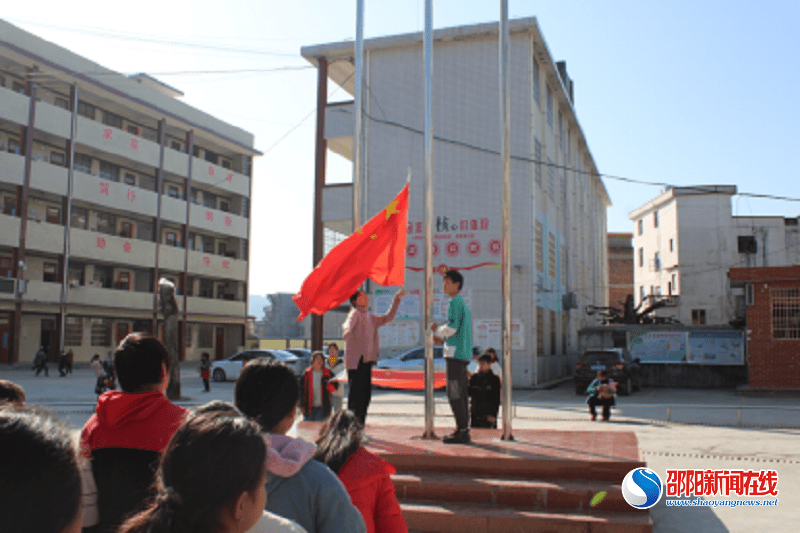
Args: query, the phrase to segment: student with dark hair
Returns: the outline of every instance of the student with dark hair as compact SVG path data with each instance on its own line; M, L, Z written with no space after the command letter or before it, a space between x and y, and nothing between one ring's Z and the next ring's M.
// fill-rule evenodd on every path
M82 516L80 507L81 481L76 453L69 431L64 425L48 414L6 404L0 408L0 454L3 464L0 474L0 530L17 533L77 533L81 531Z
M343 325L343 338L346 342L345 359L345 364L348 371L349 395L348 400L348 408L354 412L363 426L371 399L371 386L372 366L377 362L379 351L379 340L378 329L395 318L401 299L407 294L403 288L395 294L392 305L387 313L383 315L375 315L369 311L369 296L363 291L359 289L350 299L352 308Z
M26 396L23 388L19 385L10 381L4 380L0 380L0 408L6 402L20 406L24 405L26 400Z
M328 357L327 360L328 367L331 373L331 379L333 380L339 376L345 369L345 365L339 354L339 349L337 343L329 343L327 350ZM346 383L338 382L334 382L336 390L331 393L332 407L333 412L340 411L343 407Z
M288 521L265 513L266 447L258 425L242 416L230 405L223 404L190 416L176 431L163 453L156 477L154 497L147 508L129 519L119 528L119 533L239 533L253 530L258 525L267 526L255 530L282 532L300 532Z
M211 364L210 360L210 356L208 352L203 352L201 355L201 359L199 368L201 377L204 387L204 392L210 392L210 388L209 384Z
M302 383L301 408L305 421L321 421L326 419L330 416L332 407L331 398L331 393L336 391L336 386L330 382L332 376L330 370L325 367L324 352L316 351L311 354L311 364L303 373Z
M469 395L471 399L471 427L497 428L497 418L500 402L500 378L494 374L491 367L492 363L492 356L484 352L478 359L478 371L471 376L469 382Z
M460 293L463 286L463 275L456 270L447 270L443 276L443 292L451 298L448 310L448 323L440 326L432 322L431 329L434 333L434 343L444 344L443 351L446 362L446 383L447 393L457 426L456 431L442 440L447 444L470 444L467 367L473 354L471 334L471 313Z
M325 464L338 475L348 492L352 501L363 517L368 533L407 533L408 529L398 502L391 476L397 471L392 465L362 447L363 427L352 412L348 410L340 410L333 415L320 432L315 459Z
M296 376L292 370L281 363L265 359L256 359L243 369L236 382L234 394L236 407L244 414L258 423L264 432L268 447L267 467L269 472L266 489L269 496L266 505L268 511L295 521L311 533L365 532L364 522L358 510L353 506L343 485L328 467L312 459L317 448L308 442L286 436L297 416L299 388Z
M171 403L164 394L169 381L169 358L165 347L156 338L133 332L120 343L115 353L116 374L122 390L105 392L99 396L95 412L85 425L81 434L81 452L84 457L91 458L92 470L97 487L99 519L99 531L114 531L126 515L138 510L148 495L160 454L187 415L187 410Z

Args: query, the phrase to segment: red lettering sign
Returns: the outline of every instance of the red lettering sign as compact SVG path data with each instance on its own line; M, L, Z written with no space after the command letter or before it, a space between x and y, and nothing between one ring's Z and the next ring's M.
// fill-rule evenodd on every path
M232 217L228 216L225 216L225 225L227 226L231 226L232 224Z
M213 221L214 215L212 211L206 211L206 213L205 217L207 221Z
M108 140L112 140L112 129L108 128L107 128L103 130L103 138L107 139Z
M203 262L206 267L209 267L210 265L210 258L206 256L207 257L203 257Z
M106 241L105 238L99 237L97 237L97 242L96 247L103 249L105 249L106 245Z
M109 185L110 184L101 182L100 185L100 190L101 194L109 195Z
M131 243L126 241L123 246L124 252L127 253L131 253L132 248Z
M139 148L139 140L134 138L131 138L130 141L130 147L135 150L138 150Z

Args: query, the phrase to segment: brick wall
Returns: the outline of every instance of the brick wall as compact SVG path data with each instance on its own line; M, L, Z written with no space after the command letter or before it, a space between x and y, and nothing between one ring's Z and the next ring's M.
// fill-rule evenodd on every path
M635 294L634 283L634 250L630 243L632 235L618 234L609 234L608 264L609 280L609 306L622 307L629 294Z

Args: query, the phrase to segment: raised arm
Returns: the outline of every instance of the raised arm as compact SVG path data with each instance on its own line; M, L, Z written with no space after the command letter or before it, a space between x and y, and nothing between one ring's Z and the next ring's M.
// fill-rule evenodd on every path
M380 316L376 316L376 322L378 327L392 321L395 317L402 299L407 293L404 288L402 289L395 294L390 310L385 314Z

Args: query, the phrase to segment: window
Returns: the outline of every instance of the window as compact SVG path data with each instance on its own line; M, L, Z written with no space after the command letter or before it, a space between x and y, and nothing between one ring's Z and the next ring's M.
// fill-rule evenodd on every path
M73 206L71 210L71 219L70 224L72 228L87 229L87 211L85 208Z
M221 159L221 166L226 169L230 169L231 168L231 164L230 160L225 159Z
M219 243L218 244L218 255L224 256L225 255L227 250L225 242L221 242Z
M640 301L643 302L644 302L646 297L645 288L644 286L640 286Z
M91 328L91 346L111 346L111 320L106 318L93 318Z
M638 233L639 235L643 235L643 219L640 219L638 222Z
M54 151L51 151L50 156L50 163L57 166L64 166L65 161L65 157L63 153Z
M152 191L156 191L156 181L154 176L144 174L140 174L138 177L139 183L139 187L146 190Z
M57 263L44 263L43 270L43 281L48 282L58 282L58 267Z
M116 182L120 182L120 167L112 163L104 161L100 161L100 178Z
M114 127L122 130L123 121L122 117L113 113L104 110L103 115L102 123L106 125Z
M537 220L535 224L536 267L537 271L543 271L543 228L541 223Z
M678 293L677 288L677 275L673 273L671 276L671 281L672 291L676 294Z
M772 338L777 339L800 339L800 289L794 288L789 289L772 289L770 292L772 312Z
M555 236L551 233L548 232L548 249L549 253L548 258L548 267L549 277L554 279L556 276L556 247Z
M653 224L655 228L657 228L659 223L658 215L658 211L654 211L653 216Z
M165 244L171 246L176 246L177 240L177 234L174 232L167 232L165 233L164 242Z
M78 347L82 345L83 331L83 321L82 317L73 317L67 316L65 322L65 346L71 346Z
M13 138L9 138L8 143L8 152L20 155L20 145L18 140Z
M214 326L210 324L199 324L198 345L199 348L213 348L213 330Z
M198 145L194 145L192 150L193 154L194 157L198 157L199 159L201 150Z
M179 198L180 196L180 192L178 187L174 185L170 185L169 184L167 193L169 197L175 198Z
M220 200L219 206L219 210L226 212L230 212L229 202L228 201Z
M202 236L202 251L205 253L214 253L214 237Z
M182 151L181 143L177 141L171 141L171 145L170 145L172 149L180 152L181 151Z
M116 235L116 218L113 214L98 212L97 215L97 231L103 233L112 235Z
M662 290L661 286L657 286L655 292L655 293L657 296L661 296L662 294Z
M669 239L669 251L672 252L674 251L674 239Z
M130 291L130 273L126 272L120 272L117 278L117 282L115 288L118 290L123 290Z
M538 62L534 57L533 62L533 88L534 98L538 106L542 105L541 104L540 75L540 71Z
M187 348L192 346L192 324L187 323L186 322L184 326L185 330L185 345Z
M644 251L643 247L640 247L639 250L639 266L642 267L644 266Z
M655 252L654 261L654 267L655 271L659 271L661 268L660 252Z
M4 196L3 203L3 214L8 215L15 216L16 212L16 198L13 196Z
M124 338L129 334L130 330L130 324L127 322L118 322L116 325L116 334L115 341L117 344L121 343Z
M535 182L541 189L542 185L542 146L541 142L537 139L535 139L534 157L536 161L534 175L535 173Z
M757 242L754 236L737 236L738 253L753 254L757 253L758 249Z
M133 238L134 232L134 226L132 223L124 221L120 223L120 236L126 238Z
M46 209L46 222L53 224L61 224L61 212L60 208L48 206Z
M124 176L123 181L125 184L135 186L136 184L136 177L133 173L126 172Z
M138 136L140 131L138 127L133 125L128 125L126 129L127 132Z
M547 122L551 129L553 128L554 124L554 111L553 94L548 84L546 89L547 99Z
M84 154L76 153L74 157L73 166L74 170L90 174L92 170L92 158L89 156Z
M691 311L692 321L692 325L706 324L706 313L704 309L694 309Z
M217 197L215 194L205 191L203 193L203 206L208 208L217 209Z
M209 150L205 150L205 160L213 164L217 164L218 163L219 155Z
M70 285L75 287L84 285L84 280L85 268L84 264L71 261L69 262L68 279Z
M199 288L199 292L198 296L202 298L213 298L214 285L212 281L207 279L200 279Z
M556 341L557 337L556 318L556 314L553 310L549 311L550 333L550 354L554 356L557 352L557 343Z
M78 114L94 121L95 117L95 107L92 105L82 101L79 101L78 106Z
M748 283L745 288L745 305L750 306L754 305L754 284Z
M102 288L111 288L113 281L113 269L110 267L95 265L94 270L94 280L95 284Z
M55 97L54 104L57 107L59 107L66 110L69 110L69 103L67 99L59 97Z

